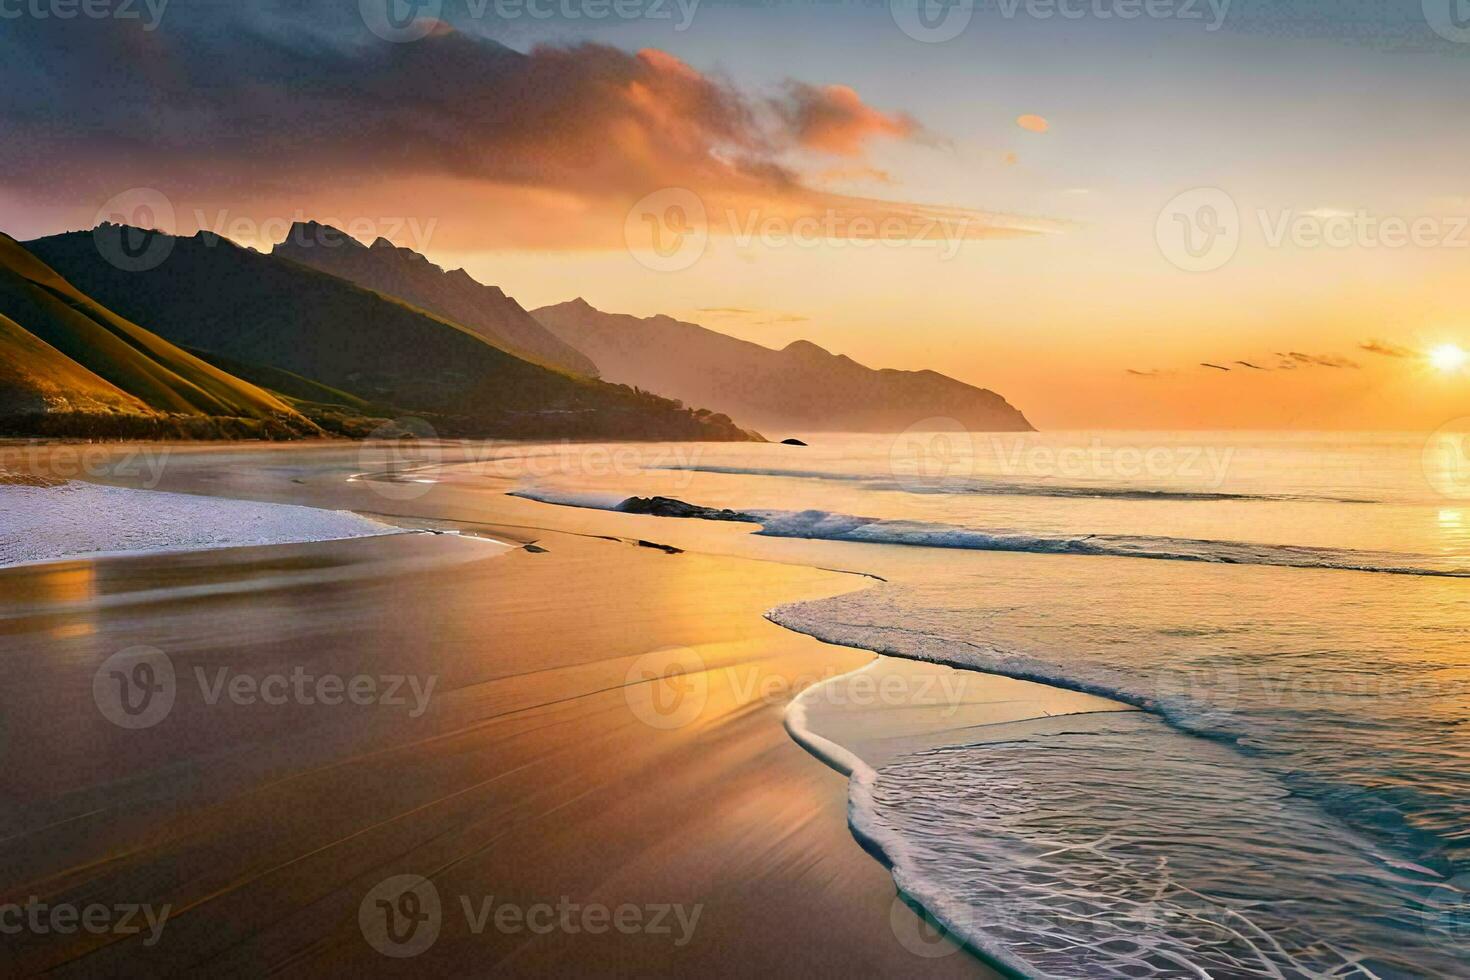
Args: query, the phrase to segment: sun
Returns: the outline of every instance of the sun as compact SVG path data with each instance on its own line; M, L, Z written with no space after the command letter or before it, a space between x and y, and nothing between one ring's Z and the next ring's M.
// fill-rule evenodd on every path
M1446 343L1433 348L1429 353L1430 363L1437 369L1443 372L1452 372L1460 370L1470 361L1470 354L1455 344Z

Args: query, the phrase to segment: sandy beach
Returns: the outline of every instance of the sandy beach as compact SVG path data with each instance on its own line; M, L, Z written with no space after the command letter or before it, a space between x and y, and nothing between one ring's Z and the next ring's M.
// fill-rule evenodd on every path
M1117 706L1084 694L930 665L883 660L884 684L854 693L852 672L875 662L871 653L819 643L762 618L774 605L862 589L871 579L794 560L793 542L740 543L750 529L572 510L446 485L398 500L351 481L359 456L341 446L174 451L158 488L395 515L402 525L471 531L482 538L428 533L65 561L0 570L0 624L8 670L0 905L146 907L164 922L129 934L55 930L6 938L4 972L105 976L209 970L223 975L480 974L503 968L538 976L593 969L622 974L757 973L994 975L923 924L898 897L887 869L855 841L847 825L847 779L794 742L783 725L790 700L802 694L812 726L871 759L920 738L936 743L974 728ZM94 681L110 656L164 656L175 681L172 703L161 719L132 729L105 717ZM379 911L433 909L427 942L410 950L374 930ZM418 904L402 903L401 875L430 881ZM363 684L361 703L319 683L325 677ZM86 475L119 485L140 482L97 465ZM767 556L700 553L699 540L713 552L773 548Z

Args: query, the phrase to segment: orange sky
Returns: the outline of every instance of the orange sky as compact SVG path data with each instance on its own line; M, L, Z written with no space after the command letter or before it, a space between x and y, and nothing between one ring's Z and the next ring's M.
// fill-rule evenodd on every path
M937 44L907 36L884 11L707 9L691 25L452 22L403 44L368 36L353 16L292 23L289 9L220 6L144 31L102 23L22 21L0 43L0 81L13 95L0 110L0 207L20 238L119 219L190 233L202 227L266 249L299 217L334 223L367 240L382 235L503 288L530 308L579 296L608 311L677 316L775 347L803 337L876 367L932 368L1002 393L1042 427L1431 429L1470 411L1470 376L1428 370L1422 352L1445 342L1470 347L1470 308L1463 285L1470 248L1470 191L1463 174L1470 136L1458 125L1470 51L1441 42L1415 17L1367 17L1350 34L1302 9L1283 27L1264 9L1227 24L993 22ZM24 107L34 97L72 126L41 125ZM82 84L106 64L106 83Z

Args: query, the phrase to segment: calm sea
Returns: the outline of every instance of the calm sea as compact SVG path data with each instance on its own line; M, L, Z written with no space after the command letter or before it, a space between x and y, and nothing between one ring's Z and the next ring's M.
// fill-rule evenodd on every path
M978 435L923 427L901 436L816 436L809 447L713 446L654 454L589 486L578 474L544 473L524 488L544 500L606 506L634 492L759 513L766 535L873 543L906 551L901 574L862 592L775 610L776 621L822 639L1103 693L1147 709L905 755L882 764L869 784L854 786L853 821L885 848L901 888L972 946L1030 976L1377 977L1470 975L1470 463L1462 435L1185 433Z

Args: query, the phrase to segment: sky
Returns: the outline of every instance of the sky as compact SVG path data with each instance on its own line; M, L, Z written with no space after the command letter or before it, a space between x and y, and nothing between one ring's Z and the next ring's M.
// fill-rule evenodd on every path
M677 316L775 348L803 338L876 367L929 368L1002 393L1042 428L1433 429L1470 413L1470 373L1433 351L1470 343L1470 135L1463 98L1470 80L1470 20L1456 20L1459 0L920 0L753 3L634 0L0 0L0 228L22 240L115 218L190 234L202 227L266 249L298 218L330 222L369 242L380 235L503 288L529 308L581 296L605 311Z

